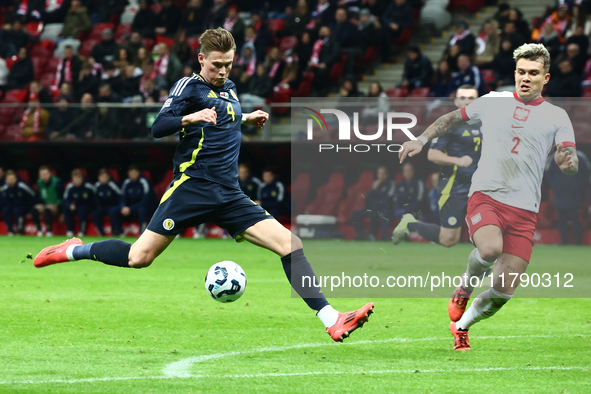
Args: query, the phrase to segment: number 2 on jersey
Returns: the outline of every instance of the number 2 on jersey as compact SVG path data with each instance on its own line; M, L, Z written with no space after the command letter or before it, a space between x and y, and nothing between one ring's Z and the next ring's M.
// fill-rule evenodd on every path
M235 121L235 113L232 104L228 102L227 107L227 113L231 115L232 117L232 121Z
M512 150L511 149L511 153L516 154L520 153L516 150L520 142L520 139L517 137L515 137L511 140L516 143L515 144Z

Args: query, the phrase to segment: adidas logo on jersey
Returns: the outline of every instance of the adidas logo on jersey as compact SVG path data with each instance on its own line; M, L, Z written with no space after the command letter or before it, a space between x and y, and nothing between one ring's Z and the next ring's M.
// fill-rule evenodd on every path
M210 90L210 92L207 97L212 98L217 98L217 95L212 91L214 90Z

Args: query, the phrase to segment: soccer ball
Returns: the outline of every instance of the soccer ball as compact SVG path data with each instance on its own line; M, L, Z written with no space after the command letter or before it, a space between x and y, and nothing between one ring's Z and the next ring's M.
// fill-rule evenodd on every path
M214 300L225 303L236 301L241 297L245 290L247 282L246 276L244 271L239 265L232 261L222 261L215 264L209 269L205 278L205 288Z

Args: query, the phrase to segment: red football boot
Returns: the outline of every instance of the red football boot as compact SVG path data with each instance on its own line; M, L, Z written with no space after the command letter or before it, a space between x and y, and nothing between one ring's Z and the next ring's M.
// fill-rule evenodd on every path
M34 267L41 268L50 265L59 263L68 262L69 260L66 254L66 249L71 245L81 245L84 243L81 239L74 237L58 245L50 246L44 249L35 257L34 262Z
M450 319L454 322L459 321L466 309L471 294L466 291L459 285L453 292L448 304L448 312Z
M456 326L456 322L450 322L450 330L454 338L454 344L453 349L460 351L466 351L471 350L469 343L468 336L468 330L458 330Z
M374 304L370 302L361 308L352 312L340 313L335 324L326 330L333 340L341 343L345 338L349 337L352 332L361 327L368 321L369 317L373 312Z

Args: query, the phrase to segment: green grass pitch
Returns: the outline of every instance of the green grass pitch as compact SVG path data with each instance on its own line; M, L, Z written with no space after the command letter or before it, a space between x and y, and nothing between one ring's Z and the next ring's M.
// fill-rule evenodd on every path
M34 255L46 245L62 241L58 238L0 237L0 284L0 393L200 393L257 392L488 393L591 393L591 303L590 299L514 299L494 317L476 325L470 332L471 352L453 352L445 298L402 299L375 298L375 313L367 324L342 344L332 342L317 318L301 300L291 298L289 286L277 256L248 244L237 244L230 240L176 240L150 268L139 270L117 268L90 261L75 262L37 269L25 257L28 252ZM209 265L224 259L237 261L246 271L249 283L243 297L234 304L218 304L205 293L203 281ZM457 260L460 274L471 246L461 245L448 249L426 244L402 244L396 251L400 255L421 249L435 258ZM575 247L535 247L534 261L559 261L588 250ZM368 299L332 299L333 306L342 311L357 309ZM339 247L336 241L304 242L311 253L316 248ZM375 243L375 248L394 248L386 243Z

